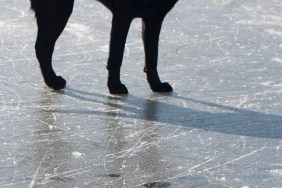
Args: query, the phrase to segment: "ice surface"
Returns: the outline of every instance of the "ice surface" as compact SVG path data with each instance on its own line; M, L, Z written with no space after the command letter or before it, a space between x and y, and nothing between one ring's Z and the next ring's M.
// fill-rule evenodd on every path
M157 94L150 91L142 71L144 58L140 30L140 21L136 20L132 25L127 43L122 72L122 80L128 87L130 94L126 96L110 96L106 87L107 72L105 67L107 59L111 14L94 0L77 0L73 14L67 27L57 44L54 56L54 64L56 71L68 81L66 90L57 93L44 86L33 49L36 32L36 27L33 14L29 9L29 1L17 0L0 0L0 160L0 187L62 187L115 187L161 187L165 188L176 187L281 187L282 183L282 42L282 0L197 0L193 1L181 0L167 17L161 34L159 71L162 79L168 81L173 85L175 92L168 95Z

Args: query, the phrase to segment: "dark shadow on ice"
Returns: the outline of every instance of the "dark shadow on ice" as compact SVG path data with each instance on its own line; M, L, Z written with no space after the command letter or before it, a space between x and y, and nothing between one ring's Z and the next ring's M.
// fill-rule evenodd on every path
M149 188L168 188L172 185L168 182L152 182L154 183L150 183L144 184L144 187Z
M123 118L130 118L162 123L166 123L191 128L201 129L228 134L257 137L266 138L282 138L282 117L280 116L274 115L242 109L210 102L187 98L174 94L166 97L174 99L178 104L180 100L186 103L187 107L162 102L155 97L151 97L151 99L144 99L131 95L123 97L119 96L113 96L94 93L89 93L69 88L66 89L64 94L70 97L83 101L96 103L110 107L108 111L98 110L90 110L78 108L76 109L61 109L51 110L55 113L62 113L87 114L107 116L117 116ZM199 109L210 109L206 111ZM188 108L190 104L192 108Z

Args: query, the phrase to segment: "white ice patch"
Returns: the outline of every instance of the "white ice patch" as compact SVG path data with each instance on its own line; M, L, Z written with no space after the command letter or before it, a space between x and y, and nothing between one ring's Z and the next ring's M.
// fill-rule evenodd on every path
M282 84L280 83L276 83L272 81L268 81L266 82L262 82L261 85L274 88L281 88L282 86Z
M282 59L278 57L274 57L273 59L272 57L272 61L280 63L282 63Z
M226 177L223 177L216 179L221 182L226 182L227 181Z
M91 34L90 35L90 30L89 26L84 25L79 23L69 23L65 30L71 34L76 38L77 42L93 42L94 40Z
M75 152L72 152L72 155L75 157L82 157L83 155L83 153L77 151L73 151Z
M0 27L2 32L9 32L14 31L23 25L20 24L16 24L12 22L13 23L9 22L5 22L0 20Z
M270 170L270 174L275 175L277 175L282 176L282 169L276 169L274 170Z
M273 29L267 29L265 32L269 34L278 36L282 37L282 31L277 31Z

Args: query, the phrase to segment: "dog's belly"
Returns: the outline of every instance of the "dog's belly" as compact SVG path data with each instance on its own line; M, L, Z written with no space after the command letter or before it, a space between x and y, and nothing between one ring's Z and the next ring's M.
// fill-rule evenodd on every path
M134 17L144 17L148 16L153 15L156 13L162 13L160 12L166 13L172 9L172 8L178 0L97 0L99 1L107 7L114 13L124 14L133 16Z

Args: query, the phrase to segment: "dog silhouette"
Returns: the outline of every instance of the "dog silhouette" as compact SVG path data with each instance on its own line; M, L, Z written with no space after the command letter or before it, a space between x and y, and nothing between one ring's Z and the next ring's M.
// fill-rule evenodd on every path
M158 51L159 37L163 21L168 12L172 9L178 0L97 0L107 7L113 13L109 55L107 64L108 74L108 81L107 81L109 92L112 94L127 94L128 91L125 85L120 82L120 72L127 35L131 23L134 18L142 18L142 36L144 45L145 57L145 66L144 71L147 75L147 80L153 92L171 92L173 89L169 83L164 83L160 80L157 69L158 59ZM61 76L57 76L52 67L52 56L55 44L65 27L72 12L74 4L74 0L31 0L31 7L35 12L38 29L37 37L35 46L36 56L39 62L42 74L46 85L55 90L63 89L66 85L66 81Z

